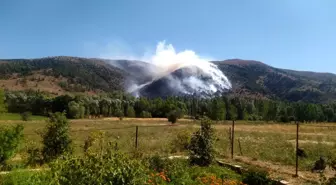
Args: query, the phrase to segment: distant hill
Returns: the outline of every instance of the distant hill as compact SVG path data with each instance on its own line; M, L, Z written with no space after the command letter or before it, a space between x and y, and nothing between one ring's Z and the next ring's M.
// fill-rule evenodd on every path
M125 90L127 84L132 83L140 84L152 81L152 77L145 70L154 69L152 65L146 62L122 60L89 59L85 58L59 56L35 59L20 59L0 60L0 87L10 90L38 89L56 94L60 94L68 92L82 92L93 93ZM225 74L231 82L234 87L228 93L237 95L263 98L278 99L293 101L326 102L336 100L336 75L329 73L318 73L274 68L261 62L250 60L231 59L222 61L213 61ZM141 91L143 95L152 96L159 96L164 93L167 95L179 95L167 86L166 80L167 76L161 79L155 79L153 83L142 87ZM183 75L190 75L180 70L172 73L171 75L177 78Z
M218 66L228 77L233 83L233 91L238 94L247 95L265 96L271 98L282 99L292 101L326 102L332 100L336 100L336 75L329 73L320 73L280 69L272 67L260 62L235 59L236 60L214 61Z
M36 59L22 59L0 60L0 75L1 77L0 84L3 88L11 90L19 90L32 88L57 94L60 94L66 92L94 92L107 91L122 90L124 89L124 85L126 73L118 68L110 65L101 59L89 59L74 57L67 57L61 56L59 57L51 57Z

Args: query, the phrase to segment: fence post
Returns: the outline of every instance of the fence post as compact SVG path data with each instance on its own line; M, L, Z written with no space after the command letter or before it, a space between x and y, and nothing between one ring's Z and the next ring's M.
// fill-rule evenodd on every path
M238 142L240 151L240 155L243 156L241 145L240 139L238 137Z
M136 132L135 143L135 147L137 150L138 146L138 126L136 126Z
M235 122L233 119L232 123L231 138L231 157L233 160L234 152L234 132Z
M300 122L296 121L296 127L297 125L296 132L296 166L295 177L298 177L298 172L299 158L298 154L299 144L299 123Z

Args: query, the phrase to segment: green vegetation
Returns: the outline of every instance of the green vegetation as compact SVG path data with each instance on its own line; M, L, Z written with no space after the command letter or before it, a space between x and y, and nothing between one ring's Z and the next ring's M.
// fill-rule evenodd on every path
M15 113L30 112L34 115L45 116L49 116L49 113L61 112L66 111L67 118L76 119L94 117L117 117L162 118L167 117L170 122L175 122L179 119L185 116L196 118L208 117L215 121L236 120L263 121L268 121L288 123L296 120L302 122L332 122L336 121L336 103L321 104L305 103L301 102L295 103L269 100L221 96L210 99L200 99L196 100L191 97L178 97L156 98L152 99L146 98L136 98L123 93L117 92L107 94L91 95L64 95L53 97L48 96L43 93L34 91L20 92L8 92L5 93L6 99L5 103L9 113ZM6 119L6 112L1 116L0 114L0 119ZM40 119L33 116L32 119ZM15 119L14 117L9 119Z
M172 123L173 124L175 124L177 122L178 118L177 112L174 110L169 113L168 114L168 121Z
M22 120L22 115L18 113L4 113L0 115L0 120L6 121L7 120L11 120L13 121L18 120ZM31 115L30 118L31 121L34 121L45 120L48 118L44 116Z
M238 185L241 181L241 177L228 169L214 165L207 161L207 168L193 166L189 166L188 161L171 159L157 155L156 156L142 157L138 155L129 155L120 151L116 148L112 146L113 142L107 142L106 135L102 132L92 133L88 139L84 146L84 155L74 155L66 152L71 144L68 134L68 123L64 114L60 113L56 113L51 116L46 126L46 131L42 137L44 146L42 152L43 158L50 169L43 169L39 172L27 171L16 171L0 175L0 184L62 184L66 185L79 184L121 184L125 185L166 184L207 184L218 183L234 185ZM201 131L207 134L212 134L206 124L204 122ZM18 143L14 136L6 140L14 139L13 142ZM12 152L7 158L14 155ZM30 160L31 164L35 160Z
M72 147L74 150L73 157L70 156L66 158L76 158L83 155L83 148L85 141L92 132L96 133L91 143L92 151L96 153L100 153L101 149L105 150L109 148L113 150L117 147L118 153L129 153L131 159L136 156L138 161L139 156L145 157L149 157L156 153L163 157L173 155L187 155L189 150L184 148L185 144L189 142L193 132L197 132L200 128L199 122L194 122L182 119L177 126L171 126L166 120L144 119L126 119L121 122L117 119L113 120L93 119L95 120L72 120L70 123L70 130L69 134L72 140ZM241 121L236 121L235 138L235 158L240 159L240 153L237 140L240 139L243 156L247 157L259 163L266 161L286 165L295 166L295 125L289 124L270 124ZM316 160L321 156L335 156L334 145L328 144L336 142L334 135L335 130L331 127L325 127L333 124L303 124L300 128L300 148L303 148L307 154L307 158L300 159L300 171L309 171ZM28 166L40 168L40 150L43 146L39 135L34 132L40 130L46 127L46 123L39 121L32 121L30 122L25 122L24 134L25 138L24 142L18 151L19 156L22 156L22 162L26 163L27 159L25 156L29 153L26 149L30 150L32 161ZM230 174L229 178L238 176L225 168L211 165L208 167L190 167L188 161L184 161L181 165L175 165L177 170L170 170L182 175L178 178L193 178L188 182L199 182L203 179L196 180L203 174L207 175L207 180L210 181L212 175L216 175L217 180L221 178L222 172L212 172L215 171L225 171ZM230 154L228 129L231 125L224 122L212 125L214 132L214 139L213 148L215 151L214 156L217 158L226 158ZM135 156L134 147L135 125L139 126L138 149ZM1 122L0 126L9 125L15 125L16 123ZM41 173L31 172L37 176ZM38 145L31 145L31 141L37 144ZM160 181L161 177L154 176ZM7 163L12 164L11 159ZM155 175L161 172L153 172ZM176 143L177 139L182 142ZM291 170L289 172L293 173L295 171ZM22 173L14 172L12 173L24 174ZM151 172L146 175L150 176ZM167 126L159 126L165 124ZM32 164L37 163L37 166ZM14 161L17 163L21 161Z
M70 146L72 141L71 140L69 136L69 123L64 113L56 112L57 113L51 115L47 125L45 133L44 132L42 136L43 140L43 147L42 151L43 159L47 162L48 162L57 158L63 155L64 155L71 150Z
M23 128L23 126L21 125L17 125L13 127L12 128L0 127L0 166L5 165L7 160L14 156L15 152L16 152L23 137L23 132L22 134Z
M270 185L275 184L269 178L267 172L262 171L258 170L254 170L249 172L244 176L243 182L244 184L253 185Z
M90 59L71 57L65 57L62 56L58 57L51 57L29 60L22 59L20 60L7 60L1 63L0 64L0 76L4 79L10 78L13 73L17 73L23 77L33 74L33 72L37 71L41 71L45 76L63 77L67 78L67 83L62 82L60 85L63 88L68 91L75 92L81 92L93 90L98 91L108 91L123 90L124 72L110 65L106 64L103 60L95 59ZM25 81L28 80L24 77Z
M214 153L213 142L214 144L213 132L214 132L210 122L207 120L202 120L201 127L199 131L195 132L191 138L190 143L188 147L189 151L189 156L190 162L193 166L195 164L201 166L208 166L213 162L214 158Z

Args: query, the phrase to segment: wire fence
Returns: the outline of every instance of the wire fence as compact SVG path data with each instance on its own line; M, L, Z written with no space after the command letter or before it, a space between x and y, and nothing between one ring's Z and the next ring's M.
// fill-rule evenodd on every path
M307 171L315 168L315 162L322 158L326 160L336 157L336 125L330 124L305 124L301 123L295 124L237 124L233 121L215 125L215 141L214 146L216 154L216 158L247 158L252 161L266 161L278 164L296 167L293 173L297 174L301 170ZM199 125L192 124L172 125L165 124L149 125L143 123L138 125L109 125L103 128L96 126L80 127L71 129L71 136L74 145L75 153L82 153L84 142L92 132L96 132L101 131L105 133L106 139L123 152L127 152L140 151L145 154L187 155L186 145L187 145L191 135L199 128ZM40 141L35 132L25 133L29 141L30 140Z
M294 124L272 124L261 126L231 125L230 142L225 145L229 145L231 154L226 153L226 156L229 156L233 158L240 158L244 160L257 161L264 161L287 166L293 166L293 173L297 176L300 171L318 171L326 167L329 161L336 158L336 125L306 124L298 122Z

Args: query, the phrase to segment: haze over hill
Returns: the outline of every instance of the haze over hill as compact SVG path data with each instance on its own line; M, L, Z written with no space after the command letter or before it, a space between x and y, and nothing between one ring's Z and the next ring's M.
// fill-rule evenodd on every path
M37 89L58 94L69 92L89 92L93 93L115 91L128 91L130 83L147 84L138 90L139 95L152 97L172 95L186 95L181 91L177 91L178 86L170 86L168 82L171 78L180 79L184 79L190 77L197 77L202 83L206 83L212 80L196 68L194 69L182 67L154 80L147 72L148 68L153 68L152 64L140 61L118 60L92 59L73 57L50 57L38 59L21 59L1 60L0 65L0 73L1 77L0 84L3 88L10 90ZM232 85L232 89L227 89L226 93L243 96L280 99L292 101L327 102L327 101L336 100L336 75L328 73L321 73L298 71L274 68L258 61L253 61L234 59L229 60L210 62L226 75ZM182 84L184 88L188 88L187 84Z

